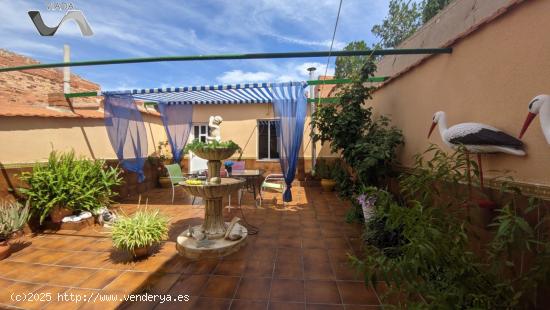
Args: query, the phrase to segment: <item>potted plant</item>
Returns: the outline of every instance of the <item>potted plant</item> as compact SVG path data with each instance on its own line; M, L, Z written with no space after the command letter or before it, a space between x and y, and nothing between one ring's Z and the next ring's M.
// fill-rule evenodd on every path
M31 212L39 218L41 225L48 216L55 223L60 223L63 218L70 215L75 211L87 211L92 212L110 204L111 200L117 193L113 191L114 187L121 184L122 180L120 176L121 170L115 167L108 167L104 160L89 160L75 157L74 152L60 154L54 151L50 153L47 163L37 163L31 172L26 172L21 175L21 180L27 183L27 187L19 189L21 194L27 198L30 204Z
M17 202L9 201L11 202L2 202L0 209L0 260L7 258L10 254L10 245L8 240L21 231L23 227L26 223L29 217L29 205L28 203L24 206Z
M324 192L329 192L333 191L336 185L336 181L334 179L334 175L333 171L334 169L334 165L329 163L324 159L319 159L316 164L314 173L316 177L321 179L321 187Z
M147 256L151 247L152 246L167 238L168 232L168 219L157 211L151 212L146 210L137 212L133 215L119 218L112 226L112 239L114 247L121 250L127 251L136 259L142 258Z

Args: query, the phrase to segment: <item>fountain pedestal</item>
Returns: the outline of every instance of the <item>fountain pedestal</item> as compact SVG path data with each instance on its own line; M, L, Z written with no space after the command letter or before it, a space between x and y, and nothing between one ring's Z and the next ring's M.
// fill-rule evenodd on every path
M244 186L245 180L230 178L220 178L221 159L229 158L235 151L235 149L230 150L223 148L212 148L199 151L194 151L196 155L203 158L208 159L208 171L209 181L201 185L191 185L184 182L180 183L185 192L191 195L205 198L205 216L203 224L193 227L192 230L202 232L205 236L205 240L198 240L189 236L189 229L182 232L177 238L176 247L179 253L184 256L191 259L211 258L228 255L236 251L246 243L248 232L245 227L237 223L232 227L232 231L227 234L239 239L236 240L228 240L225 238L229 223L224 222L222 201L224 197Z

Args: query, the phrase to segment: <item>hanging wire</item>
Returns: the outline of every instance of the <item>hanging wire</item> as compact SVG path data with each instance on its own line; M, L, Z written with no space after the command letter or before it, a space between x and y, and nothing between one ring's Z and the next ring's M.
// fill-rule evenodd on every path
M328 68L330 64L330 60L332 52L336 34L340 16L343 0L340 0L336 19L334 27L330 46L326 64L324 76L326 77L326 76L328 72ZM318 102L320 105L320 96L318 96ZM320 80L320 76L319 75L318 80Z
M336 18L334 27L330 46L326 64L324 76L326 77L326 76L328 72L328 68L330 64L330 60L334 44L336 34L340 16L343 0L340 0ZM311 92L312 94L317 95L317 101L318 99L317 105L320 105L321 101L320 90L320 88L322 84L318 84L319 89L318 90L317 94L313 94L315 93L315 86L312 87ZM306 147L307 148L312 141L312 137L310 135L310 138ZM320 79L321 75L318 76L318 81L320 81ZM313 119L309 120L313 122ZM315 170L314 166L312 169Z

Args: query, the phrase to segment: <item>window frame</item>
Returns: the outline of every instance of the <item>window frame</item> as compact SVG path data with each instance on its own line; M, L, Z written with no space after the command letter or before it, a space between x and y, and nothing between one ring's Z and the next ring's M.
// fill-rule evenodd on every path
M264 161L268 162L273 161L279 161L280 159L280 152L282 148L282 146L280 142L279 143L278 157L276 158L272 158L271 155L271 123L274 122L280 122L280 119L257 119L257 136L256 143L257 141L256 148L256 159L259 161ZM267 143L268 149L267 153L269 157L265 158L260 158L260 124L262 122L269 122L268 129L268 136L267 134L268 139Z

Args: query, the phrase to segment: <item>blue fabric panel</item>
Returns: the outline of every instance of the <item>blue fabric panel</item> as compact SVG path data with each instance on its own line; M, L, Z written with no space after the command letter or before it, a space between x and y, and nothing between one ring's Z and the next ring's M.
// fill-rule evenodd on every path
M188 140L192 125L193 105L169 105L161 103L158 106L166 133L171 147L174 163L179 164L183 156L183 150Z
M306 83L295 85L291 83L272 84L271 91L273 96L272 101L274 108L275 117L280 120L279 125L276 127L277 131L277 135L281 142L280 163L286 185L286 189L283 195L283 201L287 202L292 201L291 185L295 177L299 152L302 143L304 126L307 107L307 100L303 91L307 85Z
M105 124L111 144L123 168L138 174L138 182L143 182L145 178L143 170L143 166L147 157L148 146L146 129L143 123L142 116L130 94L105 94L104 115Z

